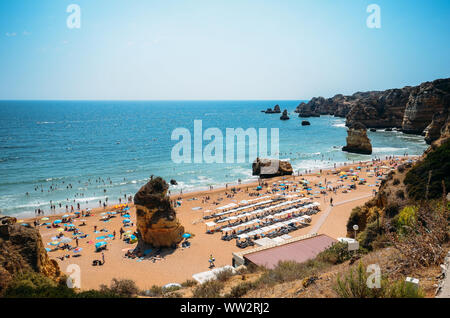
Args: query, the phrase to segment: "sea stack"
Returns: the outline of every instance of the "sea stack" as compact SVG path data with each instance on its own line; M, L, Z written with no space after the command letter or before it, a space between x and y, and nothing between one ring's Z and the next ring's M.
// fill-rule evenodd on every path
M287 110L285 109L282 114L280 118L280 120L288 120L290 119L288 115Z
M279 176L289 175L293 175L293 169L289 161L284 161L276 159L256 158L252 165L252 175L260 176L262 178L267 178Z
M169 186L160 176L151 180L138 191L134 197L134 202L136 207L137 219L137 229L139 233L139 239L145 243L157 247L174 247L183 240L184 228L177 219L175 211L170 202L170 199L167 193Z
M270 114L277 113L281 113L281 110L279 105L278 104L274 106L273 111L272 108L268 108L265 112L265 113Z
M366 128L363 124L357 122L351 126L347 132L348 134L347 139L347 145L342 148L342 150L348 152L352 153L365 154L372 154L372 146L370 140L367 135Z

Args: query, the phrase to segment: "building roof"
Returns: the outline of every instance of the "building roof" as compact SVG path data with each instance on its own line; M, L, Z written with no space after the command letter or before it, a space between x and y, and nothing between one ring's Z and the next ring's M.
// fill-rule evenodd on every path
M281 261L293 261L301 263L314 258L321 252L336 242L336 240L324 234L309 237L299 240L279 245L242 255L245 259L257 265L272 269Z

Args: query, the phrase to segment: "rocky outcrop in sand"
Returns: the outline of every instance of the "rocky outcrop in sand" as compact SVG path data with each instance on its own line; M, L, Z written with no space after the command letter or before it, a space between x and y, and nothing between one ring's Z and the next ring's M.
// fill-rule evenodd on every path
M352 127L350 127L348 131L347 141L347 145L342 148L343 151L354 153L363 154L372 154L372 146L370 140L367 136L366 127L360 123L355 123Z
M252 175L259 176L263 178L268 178L277 176L292 175L293 171L292 167L289 161L284 161L275 159L256 158L252 165Z
M170 202L170 199L167 193L169 186L162 178L158 177L151 180L138 191L134 197L134 201L137 215L137 229L139 233L140 240L155 247L173 247L180 243L184 232L184 228L177 219L175 211Z
M307 117L325 115L333 115L339 117L346 117L346 125L349 127L358 122L363 124L369 128L400 128L404 133L422 134L425 128L430 124L435 113L443 112L448 106L450 102L450 78L446 79L440 79L430 82L426 82L414 87L407 86L401 89L392 89L381 91L358 92L350 96L337 95L332 98L326 99L322 97L313 98L307 103L301 103L296 110L300 117ZM436 137L436 133L437 125L433 131L430 127L430 140Z
M30 271L39 273L56 280L61 277L61 271L56 261L49 258L45 249L38 229L23 226L17 223L15 218L3 217L0 220L0 293L11 281L15 274Z

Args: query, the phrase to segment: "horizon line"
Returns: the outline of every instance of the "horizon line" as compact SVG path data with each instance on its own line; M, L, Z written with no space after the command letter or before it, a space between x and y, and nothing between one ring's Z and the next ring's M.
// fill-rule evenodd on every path
M11 101L141 101L145 102L152 101L305 101L311 99L287 98L272 98L268 99L0 99L0 102Z

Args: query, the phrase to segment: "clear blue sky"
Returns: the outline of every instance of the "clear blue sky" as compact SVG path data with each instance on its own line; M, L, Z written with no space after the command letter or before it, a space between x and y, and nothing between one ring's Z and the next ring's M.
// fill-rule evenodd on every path
M439 78L450 77L450 0L419 1L411 0L270 0L123 0L0 0L0 99L308 99L315 96L329 97L337 93L349 94L358 91L401 87ZM71 2L81 6L81 29L68 29L66 8ZM381 29L370 29L366 27L367 6L374 3L381 7Z

